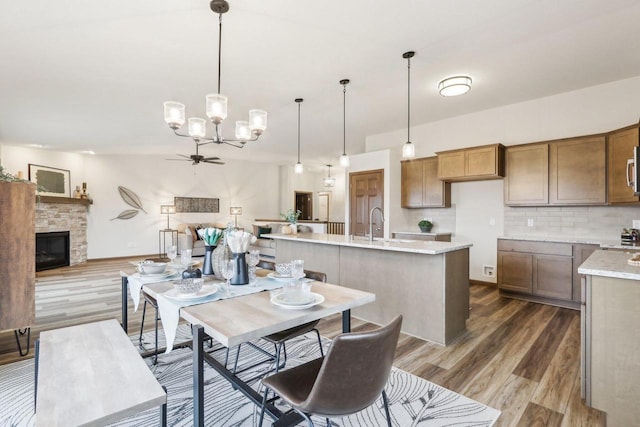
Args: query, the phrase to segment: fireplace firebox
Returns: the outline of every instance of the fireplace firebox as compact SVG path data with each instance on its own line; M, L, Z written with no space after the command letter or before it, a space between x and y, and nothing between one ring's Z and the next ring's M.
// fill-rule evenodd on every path
M62 232L56 232L36 233L36 265L35 267L36 271L41 271L70 265L70 249L69 230Z

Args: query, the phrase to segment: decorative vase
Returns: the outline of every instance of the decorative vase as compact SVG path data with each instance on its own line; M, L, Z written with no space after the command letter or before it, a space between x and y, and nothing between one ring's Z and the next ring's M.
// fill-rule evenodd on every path
M249 283L248 267L246 260L246 253L232 253L232 257L235 262L236 266L235 273L230 282L231 285L244 285Z
M291 231L291 234L297 234L297 224L290 224L289 227Z
M207 275L213 275L213 270L212 263L213 257L212 257L215 246L205 245L205 255L203 263L202 274Z
M222 263L226 260L231 258L231 252L226 243L226 238L224 233L218 243L217 247L213 250L212 255L212 259L211 263L212 265L213 273L215 277L221 280L225 280L221 273L221 269Z
M421 231L421 232L425 232L426 233L431 231L432 227L433 226L419 226Z

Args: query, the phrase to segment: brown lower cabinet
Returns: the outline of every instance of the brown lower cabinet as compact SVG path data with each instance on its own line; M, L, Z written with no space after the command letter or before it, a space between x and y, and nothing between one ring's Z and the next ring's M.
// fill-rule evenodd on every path
M578 266L599 246L595 245L504 239L498 239L498 287L504 295L516 297L578 309L581 301L580 277L577 271Z

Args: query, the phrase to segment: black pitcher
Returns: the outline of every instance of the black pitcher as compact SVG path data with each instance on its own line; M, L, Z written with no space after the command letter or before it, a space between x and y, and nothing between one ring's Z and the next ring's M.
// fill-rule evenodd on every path
M249 279L248 268L246 260L246 253L231 253L236 266L235 273L231 280L230 285L244 285L249 283Z
M212 253L214 249L214 246L206 245L205 248L205 255L203 263L203 269L202 273L205 275L212 275L214 274L212 266Z

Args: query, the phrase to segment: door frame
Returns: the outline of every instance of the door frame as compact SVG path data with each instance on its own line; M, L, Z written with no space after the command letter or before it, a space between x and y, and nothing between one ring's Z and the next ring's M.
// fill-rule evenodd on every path
M381 207L385 216L382 233L385 237L385 231L388 227L388 213L385 208L385 193L384 189L385 185L385 168L377 168L379 169L366 170L349 173L347 182L348 184L348 192L347 196L348 204L348 215L345 222L345 230L349 235L353 235L353 231L351 222L353 205L351 202L352 196L352 177L354 176L375 173L382 173L382 184Z

